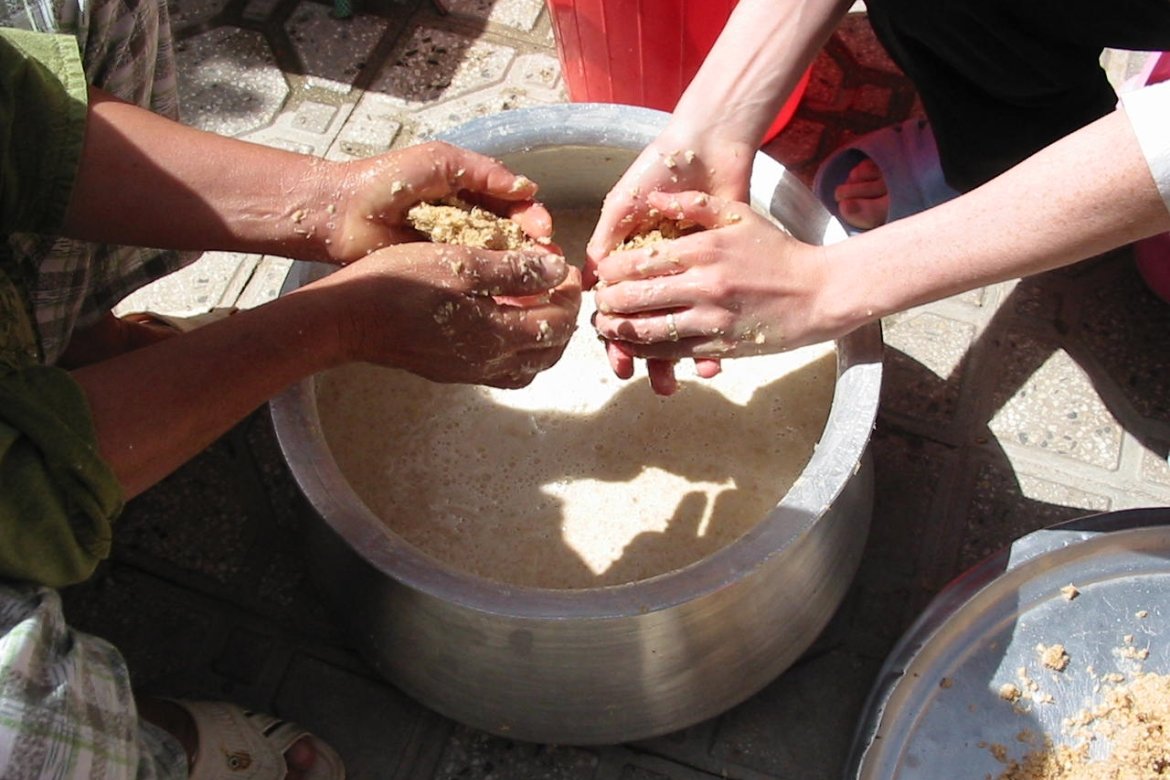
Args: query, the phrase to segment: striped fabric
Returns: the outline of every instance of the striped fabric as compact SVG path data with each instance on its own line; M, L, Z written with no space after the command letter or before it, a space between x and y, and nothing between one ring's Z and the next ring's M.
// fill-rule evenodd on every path
M88 82L116 96L172 119L179 119L175 64L167 7L164 0L0 0L0 23L8 27L74 34L78 38ZM94 324L131 292L194 261L198 254L82 243L58 238L25 234L9 236L9 249L36 271L36 282L31 292L43 362L53 364L67 345L73 330Z
M163 731L137 718L126 665L116 649L104 640L72 630L65 623L58 594L53 589L0 582L0 777L10 780L167 780L187 777L187 758L181 745Z
M138 719L126 665L117 650L104 640L71 630L65 623L58 594L51 589L0 581L0 778L15 780L51 779L90 780L187 778L186 757L181 745L167 733ZM89 82L131 102L177 119L177 89L165 0L7 0L0 0L0 25L77 35ZM43 359L53 363L67 342L74 327L91 324L133 290L190 262L194 255L84 244L31 235L11 236L8 248L37 271L33 300Z

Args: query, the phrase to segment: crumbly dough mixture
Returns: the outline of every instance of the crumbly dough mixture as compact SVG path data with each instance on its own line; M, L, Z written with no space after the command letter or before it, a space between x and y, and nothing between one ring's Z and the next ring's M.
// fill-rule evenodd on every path
M1128 676L1113 671L1099 677L1097 702L1063 721L1061 732L1066 742L1058 745L1052 735L1037 736L1030 731L1022 731L1017 740L1034 748L1018 760L1010 760L1008 746L1000 744L982 745L1007 767L995 780L1153 780L1170 777L1170 676L1139 671ZM1053 702L1051 694L1043 694L1022 667L1017 673L1025 689L1008 682L1000 689L1000 696L1017 707L1023 696L1040 703ZM1062 644L1037 646L1038 659L1045 668L1061 672L1066 670L1071 659ZM1120 657L1129 658L1125 651L1133 648L1133 635L1125 635L1117 652ZM1007 688L1013 689L1015 696L1004 695ZM1090 667L1086 670L1096 678L1096 673Z
M701 229L696 223L677 220L664 217L659 217L637 233L629 237L618 246L617 250L625 250L641 248L667 240L678 238Z
M836 379L836 351L831 343L790 352L725 362L723 372L712 380L688 381L689 364L679 364L682 392L668 399L655 396L646 385L644 367L632 381L614 378L600 344L592 338L590 293L584 294L577 331L560 362L521 391L429 383L409 373L363 365L344 366L317 378L317 398L322 430L340 468L354 490L393 533L455 568L511 584L564 589L596 587L640 580L694 563L748 533L777 503L801 475L827 420ZM579 265L599 211L591 207L554 211L555 239L570 261Z
M1151 780L1170 776L1170 676L1150 673L1139 673L1127 682L1105 689L1100 704L1082 711L1066 723L1065 733L1077 740L1073 745L1054 745L1051 738L1045 738L1043 747L1012 763L997 780ZM1110 753L1106 759L1094 759L1089 755L1092 741L1107 741Z
M1062 644L1055 644L1051 645L1040 645L1037 649L1042 664L1048 668L1057 671L1062 671L1067 668L1070 658Z
M534 245L534 241L526 235L516 222L456 198L450 198L439 202L417 204L408 211L407 218L412 227L429 237L432 242L458 245L491 250L516 249Z

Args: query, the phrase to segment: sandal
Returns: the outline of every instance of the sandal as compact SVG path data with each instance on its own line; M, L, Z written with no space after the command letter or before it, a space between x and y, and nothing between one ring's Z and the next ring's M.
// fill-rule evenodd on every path
M281 780L289 770L283 754L293 744L306 736L310 738L316 757L313 767L305 775L312 780L342 780L345 776L343 763L332 747L297 724L265 714L252 712L230 703L176 700L171 701L187 711L195 722L199 746L190 771L190 780Z
M915 214L959 195L944 179L932 130L926 119L913 119L869 133L830 155L817 171L812 187L815 195L834 217L840 221L850 235L865 231L847 224L841 217L835 195L836 188L843 183L857 164L869 157L879 168L885 181L890 200L887 222Z
M57 358L57 365L70 370L99 362L147 346L236 313L235 307L213 309L208 312L188 317L178 317L147 312L130 313L120 317L110 313L103 319L86 329L75 332L70 342Z
M187 316L174 316L151 312L135 312L122 315L122 319L133 323L167 329L180 333L185 333L212 322L231 316L237 312L236 307L224 307L213 309L204 313Z

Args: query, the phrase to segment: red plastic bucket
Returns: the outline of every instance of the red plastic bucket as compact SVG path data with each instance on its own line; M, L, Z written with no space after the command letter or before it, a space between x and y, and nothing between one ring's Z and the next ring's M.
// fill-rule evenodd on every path
M671 111L710 50L736 4L736 0L548 0L558 53L570 99L574 102L599 102L635 105ZM806 71L763 139L770 140L791 120L806 89L810 74Z

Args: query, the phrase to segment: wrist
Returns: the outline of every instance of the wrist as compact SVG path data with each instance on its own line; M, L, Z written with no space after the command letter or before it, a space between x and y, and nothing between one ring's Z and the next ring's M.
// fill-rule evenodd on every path
M747 112L711 111L706 99L691 101L684 95L659 137L660 141L682 148L694 148L705 147L719 149L738 146L752 155L758 149L760 137L767 125L766 121L756 119Z
M331 260L331 247L335 241L340 208L339 200L343 192L343 164L314 158L305 158L298 164L287 168L273 195L274 201L269 218L272 228L269 234L270 246L264 247L262 251L300 260L327 262Z
M295 322L295 338L290 338L285 328L281 328L287 343L298 342L298 347L312 373L333 368L358 359L359 350L356 345L353 306L347 303L344 285L336 285L330 279L331 273L318 280L289 292L267 306L281 306L281 315Z
M817 306L822 313L822 319L834 337L841 336L896 310L888 305L881 282L885 275L872 273L880 262L876 257L868 258L861 252L853 251L855 238L820 248L821 253L822 280L819 286Z

